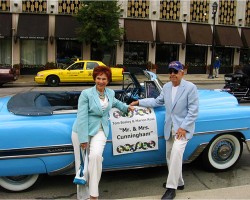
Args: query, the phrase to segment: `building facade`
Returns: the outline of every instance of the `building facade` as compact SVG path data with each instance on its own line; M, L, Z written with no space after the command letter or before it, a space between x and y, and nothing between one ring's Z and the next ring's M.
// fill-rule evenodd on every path
M117 65L147 68L149 64L157 67L157 73L167 73L168 63L174 60L180 60L185 66L188 73L207 73L212 61L212 40L215 39L214 48L214 55L221 60L221 73L228 73L233 71L235 66L242 65L250 63L250 0L137 0L119 0L118 2L121 6L120 26L125 29L125 35L119 40L114 48L103 49L101 60L106 64L112 66ZM8 65L21 64L26 73L32 73L49 63L54 63L60 67L67 66L77 58L84 59L96 59L100 53L93 45L82 43L77 40L76 30L79 25L73 16L84 5L84 1L76 0L0 0L0 65ZM213 5L215 1L218 6L216 14L213 13Z

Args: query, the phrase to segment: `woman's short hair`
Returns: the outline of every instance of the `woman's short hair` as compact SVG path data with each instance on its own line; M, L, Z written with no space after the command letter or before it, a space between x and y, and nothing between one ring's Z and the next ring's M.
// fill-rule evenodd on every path
M93 76L92 74L94 81L98 75L100 75L105 74L107 76L109 83L111 80L112 73L110 68L106 66L98 66L96 67L95 67L93 71Z

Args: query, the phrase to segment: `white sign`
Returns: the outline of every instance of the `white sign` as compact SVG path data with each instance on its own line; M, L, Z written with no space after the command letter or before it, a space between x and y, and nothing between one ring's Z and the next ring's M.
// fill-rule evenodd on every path
M153 108L136 107L136 108L133 112L129 112L127 116L122 112L116 108L112 108L110 112L111 125L112 135L113 151L113 155L120 155L129 153L149 151L158 149L158 139L156 117Z

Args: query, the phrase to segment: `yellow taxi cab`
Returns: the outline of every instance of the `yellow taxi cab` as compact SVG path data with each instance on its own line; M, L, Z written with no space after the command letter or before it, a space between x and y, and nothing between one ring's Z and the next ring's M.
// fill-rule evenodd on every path
M93 69L97 66L105 66L105 64L99 61L91 60L78 60L65 69L57 69L45 70L38 72L35 78L35 82L39 84L47 84L50 86L58 86L60 82L61 83L83 83L94 82L92 75L93 71ZM118 82L123 80L123 68L112 68L111 66L112 76L111 82Z

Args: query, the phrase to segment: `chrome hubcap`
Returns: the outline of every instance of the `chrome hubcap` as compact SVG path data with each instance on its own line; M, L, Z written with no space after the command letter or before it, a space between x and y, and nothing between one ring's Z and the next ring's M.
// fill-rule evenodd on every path
M222 141L218 141L214 146L212 150L212 156L214 161L218 163L224 163L233 157L235 149L233 143L231 141L225 140L220 140Z

